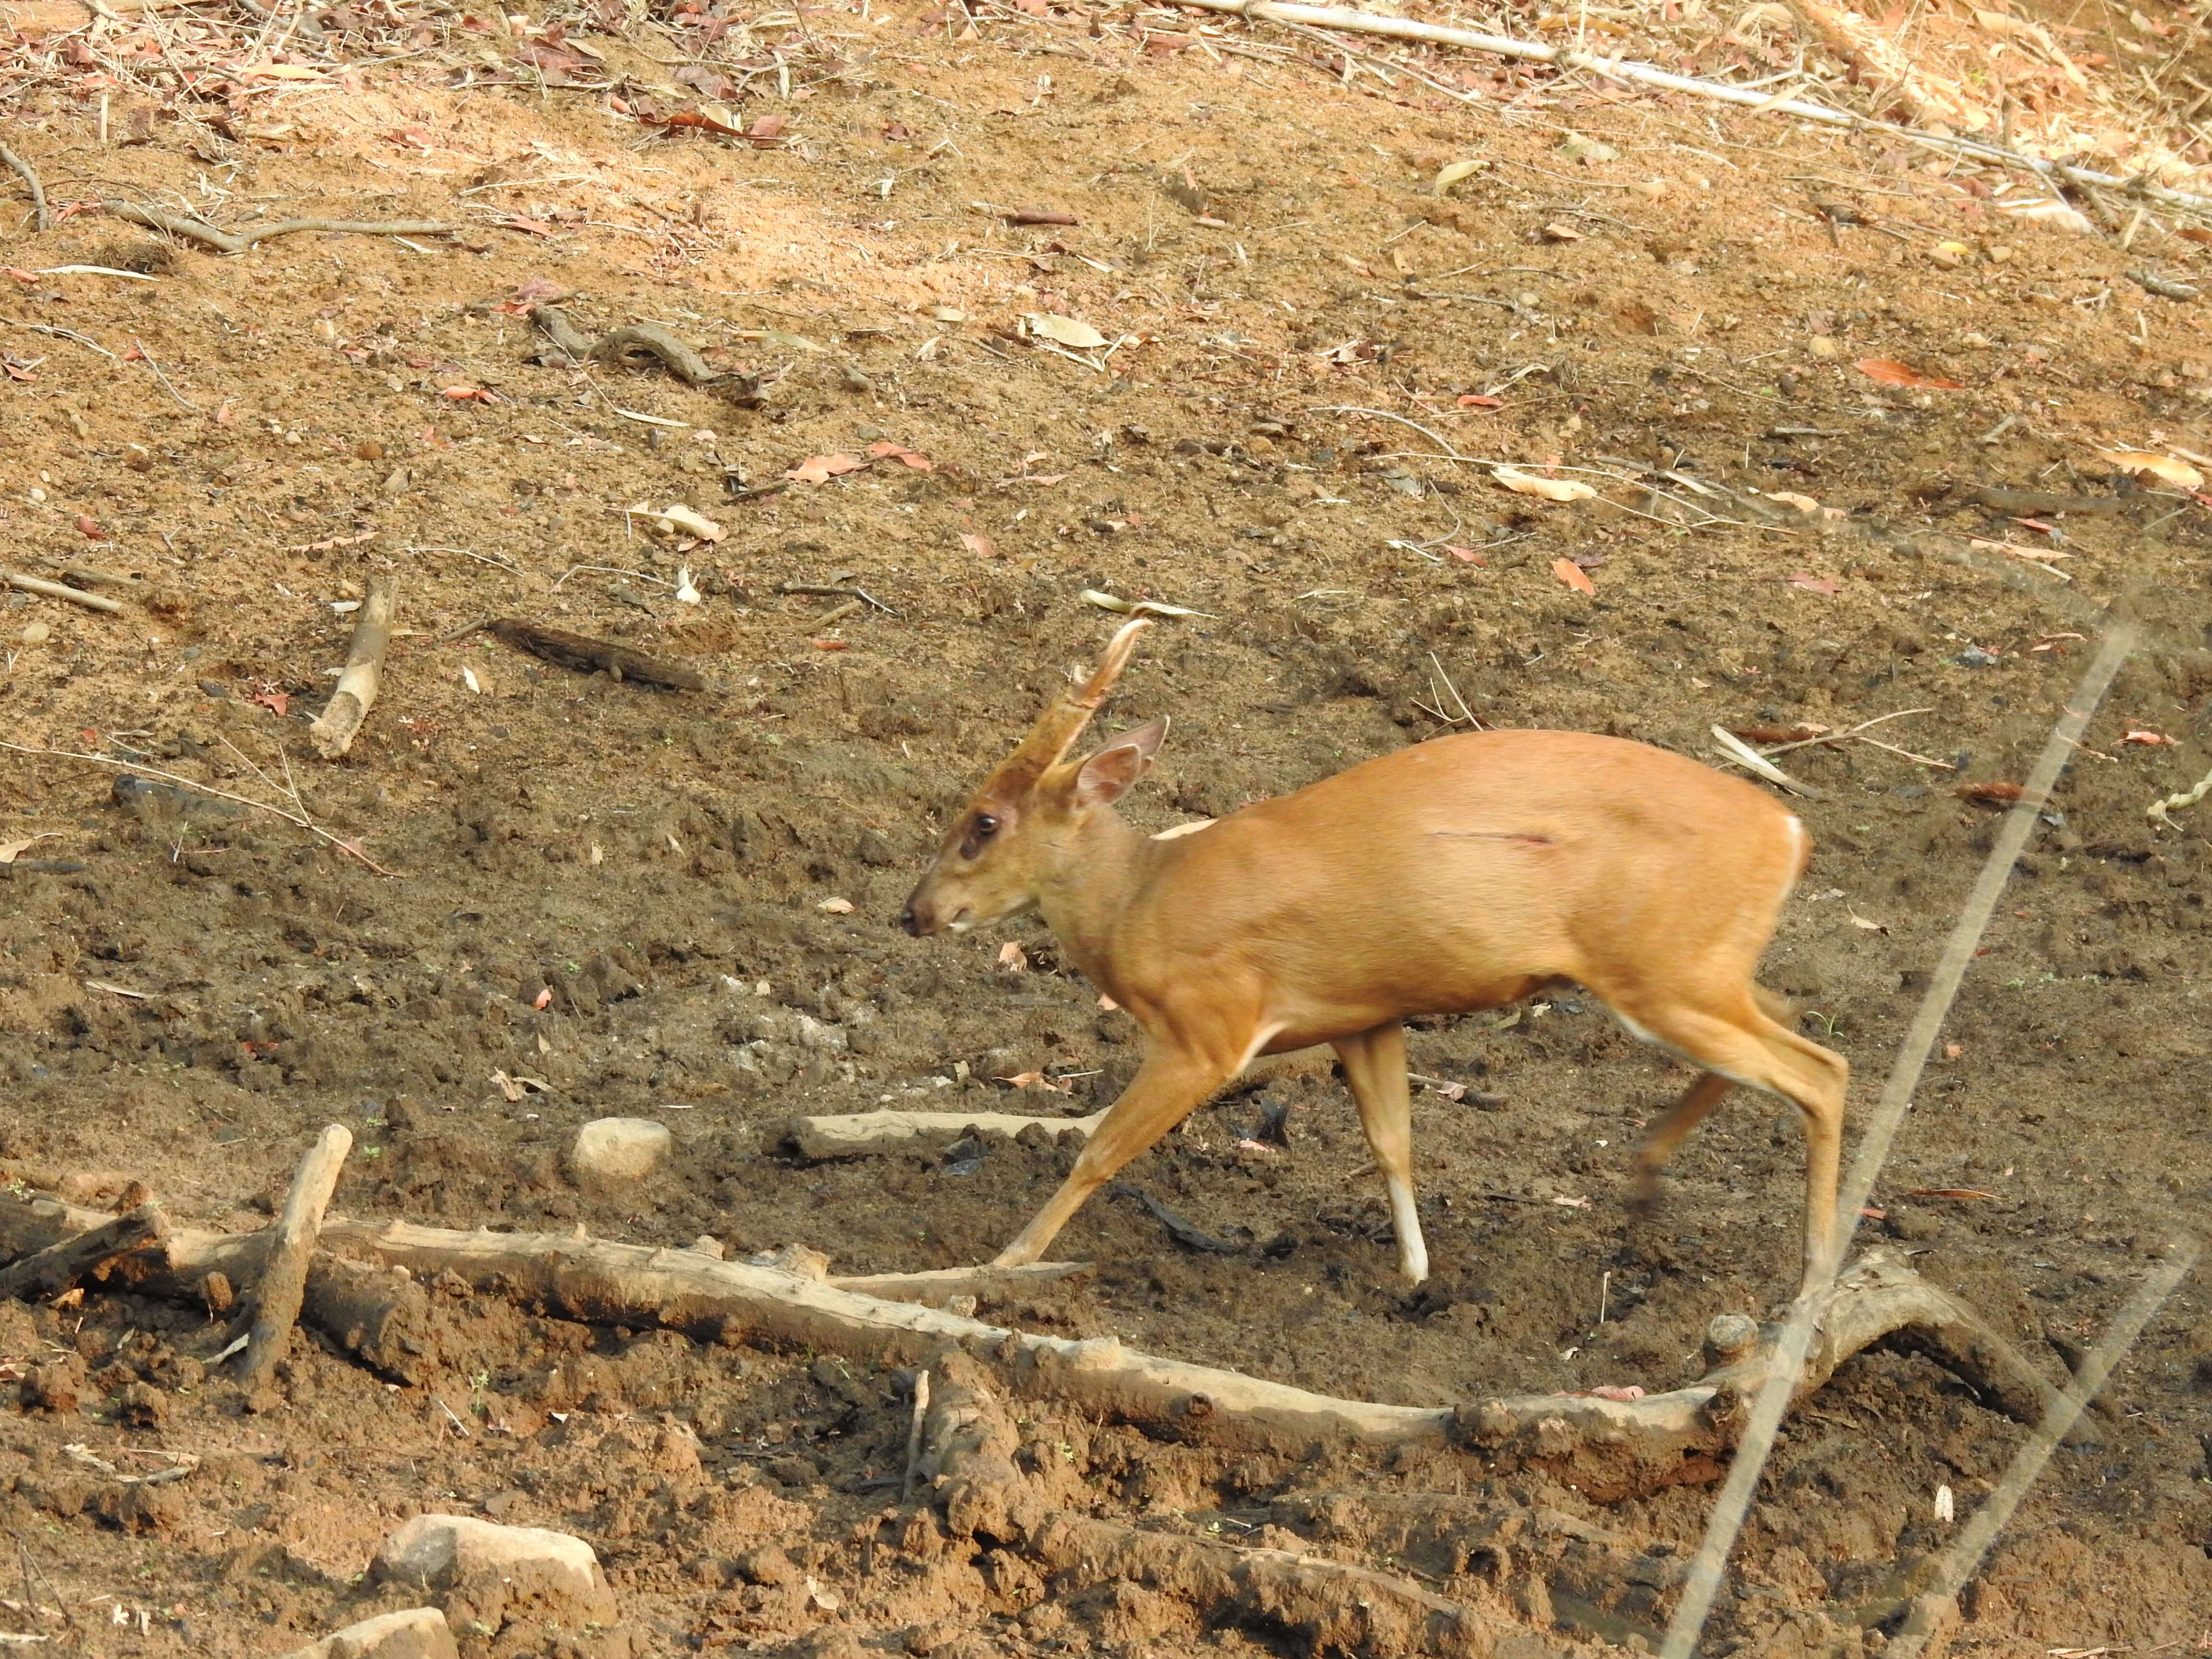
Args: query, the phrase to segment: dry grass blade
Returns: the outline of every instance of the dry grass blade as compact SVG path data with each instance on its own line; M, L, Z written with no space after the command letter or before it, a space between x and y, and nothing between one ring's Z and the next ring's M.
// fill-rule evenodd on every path
M106 756L0 740L0 749L36 757L65 758L111 768L140 776L157 779L191 791L213 796L280 817L305 830L333 848L354 858L379 875L392 878L397 874L370 858L357 842L347 841L314 823L302 808L292 811L169 772ZM240 758L267 782L266 774L240 754ZM299 799L296 791L291 792L296 807Z

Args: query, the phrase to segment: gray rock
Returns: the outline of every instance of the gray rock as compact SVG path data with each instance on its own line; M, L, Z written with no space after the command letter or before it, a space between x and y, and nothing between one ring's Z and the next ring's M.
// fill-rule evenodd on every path
M568 1156L571 1172L577 1179L611 1182L635 1182L651 1173L670 1150L672 1139L666 1126L649 1120L629 1118L606 1118L587 1122L579 1129Z
M286 1659L457 1659L457 1647L444 1613L428 1607L387 1613L356 1623L283 1656Z

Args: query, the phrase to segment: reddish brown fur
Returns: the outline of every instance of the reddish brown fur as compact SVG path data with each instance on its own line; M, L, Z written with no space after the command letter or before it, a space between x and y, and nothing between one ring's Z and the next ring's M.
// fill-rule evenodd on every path
M908 903L908 926L925 933L1038 907L1076 966L1134 1016L1150 1039L1142 1068L1095 1132L1063 1187L999 1260L1034 1261L1087 1195L1261 1054L1334 1043L1389 1190L1404 1272L1416 1281L1426 1273L1411 1182L1402 1018L1495 1007L1568 981L1605 999L1631 1029L1707 1068L1653 1130L1641 1164L1647 1183L1681 1137L1738 1081L1770 1090L1798 1104L1808 1133L1806 1270L1825 1256L1832 1224L1846 1063L1787 1028L1751 975L1810 849L1797 820L1759 787L1656 747L1583 733L1511 731L1462 734L1408 747L1171 840L1146 839L1110 804L1143 774L1164 727L1126 735L1079 764L1060 761L1080 727L1065 719L1072 699L1059 704L964 812ZM1126 659L1134 625L1116 638L1107 667ZM1103 667L1085 690L1094 708L1111 677ZM1000 821L995 835L975 835L981 814Z

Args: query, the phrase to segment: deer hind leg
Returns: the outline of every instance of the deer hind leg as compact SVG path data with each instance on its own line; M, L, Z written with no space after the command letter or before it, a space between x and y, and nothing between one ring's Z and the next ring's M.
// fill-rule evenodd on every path
M1418 1215L1411 1170L1410 1105L1403 1028L1395 1021L1334 1042L1357 1105L1364 1134L1384 1178L1399 1252L1399 1269L1409 1285L1418 1285L1428 1277L1428 1258Z
M1660 1173L1692 1129L1721 1103L1735 1084L1732 1078L1711 1071L1701 1073L1678 1100L1652 1123L1637 1157L1631 1204L1639 1212L1647 1216L1656 1210L1661 1195Z
M1036 1261L1086 1199L1132 1159L1152 1146L1219 1088L1238 1069L1186 1051L1155 1048L1148 1053L1135 1077L1100 1121L1060 1188L994 1261L996 1267L1022 1266Z
M1789 1030L1769 1012L1787 1012L1781 1000L1753 986L1739 997L1713 1006L1642 1008L1632 1016L1634 1030L1706 1068L1706 1073L1656 1124L1641 1163L1653 1171L1695 1123L1716 1106L1732 1084L1744 1084L1786 1098L1798 1108L1807 1139L1807 1192L1804 1244L1804 1285L1832 1270L1841 1135L1850 1066L1843 1058Z

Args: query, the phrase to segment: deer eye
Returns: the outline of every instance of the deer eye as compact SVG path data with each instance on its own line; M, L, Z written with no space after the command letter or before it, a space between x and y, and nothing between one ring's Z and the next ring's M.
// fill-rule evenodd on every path
M973 826L973 835L979 839L988 839L995 835L1000 826L999 819L994 816L987 813L977 815Z

